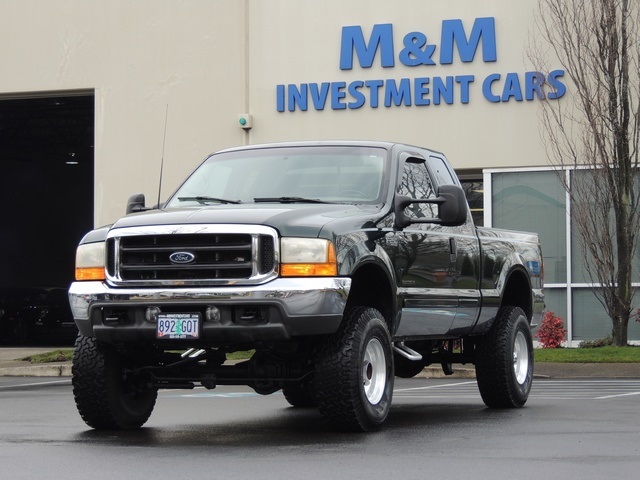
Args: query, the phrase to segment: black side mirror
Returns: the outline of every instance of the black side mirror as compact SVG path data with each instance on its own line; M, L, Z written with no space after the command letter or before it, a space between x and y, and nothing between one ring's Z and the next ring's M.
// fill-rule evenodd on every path
M438 190L438 197L446 199L439 207L439 217L443 226L458 226L462 225L467 221L468 211L468 206L465 193L461 187L454 185L443 185Z
M126 214L144 211L146 210L145 203L146 203L144 194L135 194L130 196L127 202Z
M456 226L463 225L467 219L467 204L464 192L459 186L453 185L441 185L438 190L438 197L430 199L414 199L409 197L397 195L394 199L395 227L401 229L413 224L421 223L430 224L437 224L445 226ZM414 203L426 203L438 205L438 218L414 218L408 217L405 213L405 208Z

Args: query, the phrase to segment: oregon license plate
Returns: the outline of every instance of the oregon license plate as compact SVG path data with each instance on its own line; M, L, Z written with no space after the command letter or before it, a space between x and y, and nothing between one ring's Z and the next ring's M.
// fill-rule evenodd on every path
M157 326L157 338L162 339L195 339L199 338L200 324L200 314L196 313L162 313L158 315Z

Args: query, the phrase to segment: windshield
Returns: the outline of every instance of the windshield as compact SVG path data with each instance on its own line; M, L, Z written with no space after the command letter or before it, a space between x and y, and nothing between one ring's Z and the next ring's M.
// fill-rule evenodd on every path
M319 202L369 204L381 203L386 150L382 148L349 146L310 146L306 147L285 147L238 151L218 154L209 157L185 182L167 203L167 207L238 203L315 203Z

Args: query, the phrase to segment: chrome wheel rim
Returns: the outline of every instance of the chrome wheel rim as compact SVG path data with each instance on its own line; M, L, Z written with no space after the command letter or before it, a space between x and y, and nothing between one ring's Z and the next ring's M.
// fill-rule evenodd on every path
M525 383L528 375L529 365L529 350L526 338L522 331L518 331L515 338L513 353L513 367L517 383L521 385Z
M385 356L383 347L380 341L373 337L368 343L365 350L361 371L364 394L369 402L374 405L378 403L382 398L385 390L387 370Z

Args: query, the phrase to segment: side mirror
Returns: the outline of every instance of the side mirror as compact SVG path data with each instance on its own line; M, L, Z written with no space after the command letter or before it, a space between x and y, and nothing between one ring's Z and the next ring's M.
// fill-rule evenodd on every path
M462 225L467 221L468 211L468 206L465 193L461 187L454 185L443 185L438 190L438 196L446 199L439 207L439 217L443 226L458 226Z
M463 225L467 219L467 204L464 192L459 186L453 185L442 185L438 190L438 197L430 199L414 199L409 197L397 195L394 199L395 227L401 229L413 224L423 223L424 224L437 224L445 226L456 226ZM438 205L438 218L414 218L408 217L405 213L405 207L415 203L426 203Z
M130 196L127 202L126 214L144 211L146 210L145 203L146 203L144 194L135 194Z

